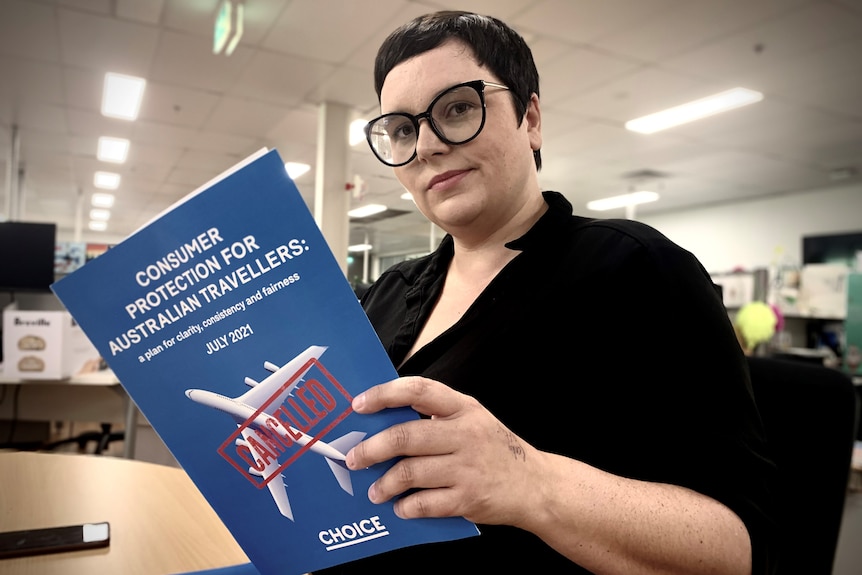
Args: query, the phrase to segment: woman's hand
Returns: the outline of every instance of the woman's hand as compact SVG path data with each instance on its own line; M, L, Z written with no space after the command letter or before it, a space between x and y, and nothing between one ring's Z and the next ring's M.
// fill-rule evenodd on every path
M477 523L519 525L539 492L536 479L543 455L515 435L473 398L458 392L437 381L416 376L400 378L371 388L354 399L352 408L358 413L372 413L388 408L409 406L431 418L411 421L393 426L361 442L346 455L349 469L359 469L402 456L400 460L370 487L368 495L372 502L381 503L417 488L395 503L395 513L402 518L462 516Z

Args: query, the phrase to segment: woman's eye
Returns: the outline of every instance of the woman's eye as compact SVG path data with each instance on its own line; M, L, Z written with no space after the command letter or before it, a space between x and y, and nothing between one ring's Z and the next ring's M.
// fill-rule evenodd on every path
M470 112L473 108L472 103L464 101L465 102L456 102L450 105L448 115L446 116L453 117L461 116Z
M393 129L391 136L392 139L397 141L402 140L412 139L414 136L414 126L410 123L405 123Z

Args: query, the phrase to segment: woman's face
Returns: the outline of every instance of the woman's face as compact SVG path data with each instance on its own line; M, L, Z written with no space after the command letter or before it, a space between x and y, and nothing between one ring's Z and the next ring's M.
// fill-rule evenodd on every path
M539 192L533 152L541 147L540 118L537 98L533 96L523 123L517 116L511 91L487 86L485 90L486 120L481 133L473 140L461 145L449 145L440 140L429 127L427 120L421 121L417 141L417 157L406 165L394 169L397 179L411 192L418 207L426 217L456 237L487 235L502 227L528 199ZM503 83L486 68L478 65L470 48L459 41L449 41L437 48L402 62L387 75L381 93L381 113L404 112L415 115L426 111L435 97L456 84L478 80Z

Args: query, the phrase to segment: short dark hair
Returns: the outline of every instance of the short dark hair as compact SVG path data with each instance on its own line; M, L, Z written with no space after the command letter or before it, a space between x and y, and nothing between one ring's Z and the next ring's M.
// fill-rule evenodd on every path
M505 23L496 18L463 11L439 11L418 17L404 24L391 33L379 48L375 62L374 77L375 88L379 101L384 82L389 72L397 65L413 57L434 49L451 39L460 40L471 48L479 64L486 66L510 89L518 116L523 121L532 93L539 95L539 78L531 50L522 37ZM537 170L541 169L541 151L535 150L534 155Z

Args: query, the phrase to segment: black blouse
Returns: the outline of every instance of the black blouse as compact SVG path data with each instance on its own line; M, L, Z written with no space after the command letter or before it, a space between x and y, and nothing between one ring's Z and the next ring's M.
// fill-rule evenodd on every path
M442 382L477 399L515 433L538 449L572 457L619 476L682 485L717 499L740 516L752 537L754 573L767 573L772 544L771 491L773 467L768 456L744 358L726 312L709 276L694 256L644 224L626 220L601 220L572 216L572 205L559 193L544 192L549 209L527 234L506 246L520 252L483 291L459 322L414 354L398 369L401 375L419 374ZM529 572L585 573L531 534L512 527L480 525L481 536L402 549L325 571L329 573L498 573L511 571L513 565L529 565ZM401 364L438 298L453 251L452 238L447 236L432 255L395 265L384 273L363 297L362 304L395 366Z

